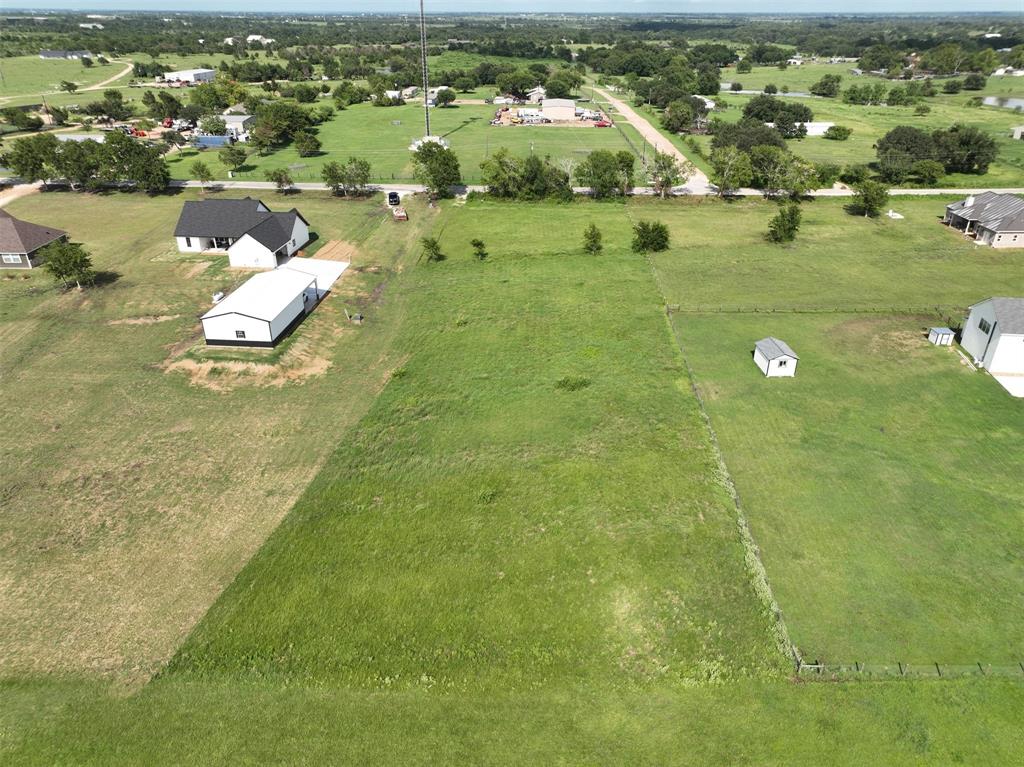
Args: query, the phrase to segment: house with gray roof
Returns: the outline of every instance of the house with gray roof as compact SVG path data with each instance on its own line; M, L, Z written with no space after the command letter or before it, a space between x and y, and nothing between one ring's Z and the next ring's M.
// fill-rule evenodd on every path
M67 235L66 231L41 225L15 218L4 209L0 209L0 269L31 269L38 264L37 252L50 243L65 239Z
M756 342L753 354L753 358L758 367L766 377L794 377L799 358L786 342L774 337L767 337Z
M997 248L1024 248L1024 199L1011 194L998 193L986 191L947 206L943 222L951 227L959 230L976 241Z
M309 241L309 222L294 208L285 212L274 212L258 199L247 197L240 199L216 199L185 202L174 232L179 252L227 254L232 267L271 269L286 261Z
M1024 297L991 297L971 306L962 331L961 345L972 357L977 365L991 373L997 380L1015 396L1024 397Z

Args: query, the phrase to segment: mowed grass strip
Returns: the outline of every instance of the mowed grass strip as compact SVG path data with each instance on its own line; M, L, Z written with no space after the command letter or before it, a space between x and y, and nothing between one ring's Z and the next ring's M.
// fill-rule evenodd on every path
M990 295L1024 295L1024 270L1021 266L1021 251L980 248L939 223L946 206L953 198L931 197L891 199L891 208L905 216L905 220L869 219L847 213L848 200L821 198L801 204L802 226L795 242L782 247L765 240L768 225L778 206L759 200L725 202L718 200L655 201L638 199L630 207L633 217L662 220L670 227L673 242L669 250L651 258L666 301L687 310L897 310L964 307Z
M594 204L513 206L474 201L448 209L438 233L449 261L417 265L402 283L410 314L400 344L409 357L351 439L347 439L273 537L216 604L167 672L281 675L371 689L422 687L440 691L525 690L560 685L683 685L776 672L785 662L769 639L767 617L747 578L735 523L645 261L627 252L629 230L623 206ZM593 219L605 230L606 254L594 258L580 253L581 231ZM471 259L469 240L483 238L491 255L485 263Z
M674 321L695 372L792 637L807 658L837 663L989 663L1014 667L1024 656L1024 617L1018 607L1024 580L1024 561L1016 543L1024 532L1024 491L1019 472L1024 460L1024 408L990 377L967 367L952 349L932 347L925 339L926 326L936 321L928 316L730 315L679 315ZM785 339L801 357L795 379L765 379L750 357L754 342L769 334Z

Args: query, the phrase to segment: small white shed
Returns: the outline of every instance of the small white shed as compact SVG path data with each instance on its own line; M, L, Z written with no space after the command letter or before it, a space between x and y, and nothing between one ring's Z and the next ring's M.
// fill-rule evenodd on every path
M290 329L316 306L319 296L316 276L291 269L276 269L272 271L256 274L201 317L206 344L255 347L272 347Z
M952 345L954 338L954 331L946 327L934 327L929 330L928 338L929 342L937 346L948 346Z
M799 358L791 348L783 341L774 337L767 337L756 342L753 354L753 358L758 367L766 377L794 377Z

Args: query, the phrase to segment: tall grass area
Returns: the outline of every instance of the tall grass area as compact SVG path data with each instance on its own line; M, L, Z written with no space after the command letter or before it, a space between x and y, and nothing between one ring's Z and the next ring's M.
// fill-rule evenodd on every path
M442 691L528 690L579 685L617 689L651 685L679 686L770 674L785 662L767 638L768 618L752 592L727 496L716 479L708 446L645 261L625 250L630 238L622 205L518 206L476 202L449 211L439 235L450 260L417 266L403 284L411 315L401 342L409 357L351 439L347 439L283 525L215 606L169 668L171 673L289 676L371 690L426 688ZM581 253L582 230L594 218L601 221L610 247L598 258ZM521 233L553 226L563 237L545 242L523 241ZM486 237L491 256L483 263L470 258L469 240Z

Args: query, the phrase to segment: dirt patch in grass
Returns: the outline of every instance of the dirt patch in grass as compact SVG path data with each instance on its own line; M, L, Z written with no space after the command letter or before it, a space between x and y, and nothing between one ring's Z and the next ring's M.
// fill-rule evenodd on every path
M326 243L312 255L317 259L347 262L351 263L359 258L359 247L353 243L342 240L331 240Z
M205 271L213 262L209 261L201 261L196 263L186 272L185 277L188 279L193 279Z
M172 315L154 315L120 319L108 321L108 325L116 326L121 325L149 325L177 319L182 315L174 314Z

